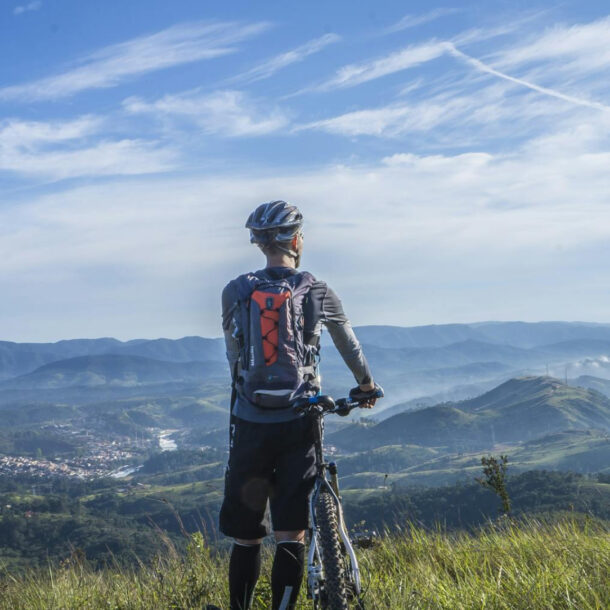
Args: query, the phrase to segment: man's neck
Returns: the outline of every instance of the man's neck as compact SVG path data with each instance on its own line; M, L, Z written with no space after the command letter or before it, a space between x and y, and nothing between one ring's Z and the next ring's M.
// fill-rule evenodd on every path
M295 262L294 258L287 255L282 255L280 256L267 257L267 268L274 267L286 267L296 269Z

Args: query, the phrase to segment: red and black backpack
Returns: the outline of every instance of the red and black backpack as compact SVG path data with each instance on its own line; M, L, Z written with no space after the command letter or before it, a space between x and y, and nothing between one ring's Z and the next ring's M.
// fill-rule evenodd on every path
M272 280L256 277L253 273L237 277L238 303L234 316L235 326L235 335L240 345L240 356L236 387L237 392L251 403L263 408L287 408L291 401L307 393L312 387L311 383L317 376L315 357L315 349L304 342L303 302L315 279L309 272L300 272L281 279Z

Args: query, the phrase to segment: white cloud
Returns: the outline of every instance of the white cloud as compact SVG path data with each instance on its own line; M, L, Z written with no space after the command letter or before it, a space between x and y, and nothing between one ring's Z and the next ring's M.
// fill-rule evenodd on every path
M249 70L230 79L228 82L252 82L268 78L285 67L302 61L307 57L320 51L329 45L336 43L342 39L334 33L330 33L310 41L291 50L280 54L256 66Z
M348 136L368 135L375 136L395 136L408 131L417 130L423 130L430 127L419 120L424 118L417 116L413 109L408 106L398 105L391 105L382 108L354 111L328 119L322 120L299 126L295 130L313 129L320 130L339 135ZM431 114L437 114L437 120L433 122L438 125L438 110L427 105L426 110Z
M313 87L308 90L324 91L355 86L384 76L415 67L438 58L446 52L446 48L442 42L432 41L418 45L412 45L394 52L386 56L356 64L346 65L339 69L334 76L321 84Z
M26 12L36 11L40 9L43 3L39 0L36 0L24 5L20 5L16 6L13 10L13 15L18 15L22 14Z
M288 124L288 118L278 109L266 104L257 104L241 91L227 90L205 95L195 92L166 96L154 102L145 102L137 98L130 98L124 101L124 108L131 113L141 113L178 118L182 117L194 123L203 131L207 133L231 137L252 136L261 136L280 130Z
M173 167L176 155L173 151L159 147L156 143L130 139L114 140L92 140L92 136L99 136L105 121L99 117L85 116L71 121L41 122L10 120L0 123L0 170L57 180L71 177L84 176L129 175L165 171Z
M569 95L547 87L543 87L520 78L514 77L501 72L484 63L479 60L468 55L459 50L451 43L447 43L447 48L452 55L466 61L477 69L481 71L525 87L542 94L557 98L566 102L580 106L584 106L605 112L610 111L610 106L597 102Z
M56 143L81 138L98 132L104 123L100 117L89 115L68 121L43 122L33 121L24 121L16 119L7 119L0 122L0 149L9 150L20 147L26 148L43 143Z
M0 88L0 99L10 100L15 99L36 100L55 99L70 96L88 89L106 88L116 86L128 78L149 72L196 61L210 59L235 52L237 43L260 33L269 27L267 23L243 24L223 22L206 22L176 25L151 35L143 36L104 48L81 59L78 66L56 75L27 83Z
M402 71L412 69L439 58L448 52L446 42L432 39L425 42L405 47L392 52L384 56L343 66L336 71L334 76L319 84L306 87L286 97L291 97L302 93L314 91L326 91L351 87ZM486 41L513 33L533 19L535 15L528 15L519 20L508 22L493 28L468 30L457 35L452 38L453 43L463 45Z
M586 24L574 25L570 26L558 25L548 29L542 34L538 33L525 43L513 45L494 54L494 65L501 69L507 69L512 67L531 66L541 61L552 62L551 66L555 73L572 73L580 76L607 69L610 65L610 16Z
M392 33L419 26L436 20L440 18L462 12L463 9L451 8L439 8L420 15L407 15L384 31L387 33Z
M307 226L304 265L339 290L354 323L416 324L494 319L605 319L607 313L605 293L610 277L604 253L610 239L608 130L610 117L594 112L586 128L569 126L553 139L542 139L508 154L417 155L399 152L379 163L332 167L293 173L275 171L265 176L240 173L194 178L154 178L72 188L0 209L0 271L7 294L21 294L19 303L29 303L24 314L17 304L10 328L0 329L0 336L33 338L32 319L58 336L116 334L123 337L198 334L218 335L218 294L229 277L263 263L255 248L250 246L242 223L259 202L279 197L296 202L304 212ZM54 314L43 297L51 282L59 300ZM385 299L380 313L378 295L386 292L392 286L392 299Z
M560 101L549 100L531 93L518 95L511 91L511 85L503 86L493 84L476 88L472 91L446 91L412 102L401 101L375 108L367 108L296 126L293 131L313 129L347 137L368 136L387 138L396 138L410 134L425 134L427 146L442 144L451 146L457 143L463 146L467 142L471 145L500 137L530 136L533 123L538 134L543 127L572 110L571 106Z
M414 67L403 85L401 99L371 108L358 108L358 98L329 118L301 123L293 131L318 130L351 137L365 134L389 140L355 148L350 166L323 166L337 151L329 147L305 169L287 172L282 158L275 167L249 174L244 168L226 174L193 176L157 175L105 180L92 185L56 184L52 193L37 197L22 191L18 200L0 206L0 266L4 299L0 338L33 339L116 334L122 337L199 334L218 335L218 294L228 278L263 263L242 226L248 213L261 201L284 197L302 207L307 223L304 265L338 289L355 323L413 324L499 319L607 319L607 310L610 168L610 116L599 88L608 86L604 74L606 43L604 19L600 23L545 31L538 39L511 44L494 53L464 53L457 41L483 40L485 32L469 32L448 43L435 40L342 68L324 85L329 89L347 87ZM80 176L151 174L184 167L173 149L126 134L115 141L110 136L134 119L122 113L115 122L88 115L69 121L0 121L0 170L53 179ZM190 136L202 133L230 137L257 136L290 130L291 120L282 109L235 89L208 93L198 90L151 99L129 98L123 103L126 112L160 120L177 149ZM142 62L143 52L114 47L76 69L102 67L102 82L120 82L128 76L160 66L159 48L169 49L168 62L188 61L187 47L204 45L182 32L183 41L150 42L150 62ZM251 69L249 80L262 78L303 57L303 46ZM417 67L451 53L433 76ZM125 72L114 72L109 57L128 59ZM381 160L370 162L371 151L382 149ZM209 48L223 52L234 48L229 43ZM393 298L378 301L391 285ZM206 167L199 150L194 165Z
M0 155L0 170L51 178L55 180L83 176L133 175L163 172L175 168L176 154L153 143L138 140L124 139L116 141L102 141L90 146L71 150L60 150L34 153L20 152L9 155Z
M392 138L415 133L428 133L428 143L451 145L452 141L470 145L493 138L503 137L511 142L516 138L541 134L545 128L552 128L552 122L560 116L565 120L582 110L609 112L610 105L591 98L584 92L580 95L573 95L555 87L543 86L525 78L510 75L462 51L452 42L439 42L434 44L434 53L451 55L471 70L451 73L451 78L442 77L427 88L420 77L414 86L406 85L399 94L407 99L373 108L363 108L296 126L293 131L312 129L349 137L363 135ZM361 78L377 77L386 71L393 71L402 67L400 55L393 54L384 58L381 64L369 63L366 70L346 72L347 82L354 84ZM535 55L532 51L521 52L517 49L513 55L523 58ZM505 52L510 58L513 54L512 47ZM413 101L408 99L414 91L417 99ZM599 23L594 32L604 31ZM571 49L579 45L573 43L566 46ZM540 70L541 75L547 67L544 63ZM582 43L580 33L574 37ZM493 84L494 79L505 85ZM489 77L484 80L477 73ZM472 127L485 127L484 131ZM553 72L552 64L548 71Z

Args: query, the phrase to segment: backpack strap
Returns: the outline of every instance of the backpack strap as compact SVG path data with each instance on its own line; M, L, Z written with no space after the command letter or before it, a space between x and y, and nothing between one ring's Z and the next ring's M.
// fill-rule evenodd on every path
M236 388L237 381L239 358L235 362L233 367L232 374L231 393L230 404L230 415L232 415L235 404L237 397L237 386Z

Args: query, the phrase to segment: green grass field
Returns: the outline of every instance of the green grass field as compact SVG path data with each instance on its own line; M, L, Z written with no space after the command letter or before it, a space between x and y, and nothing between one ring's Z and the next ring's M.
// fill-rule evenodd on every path
M515 524L508 522L482 528L476 534L432 532L410 527L397 534L381 538L373 548L359 551L366 590L367 609L399 610L424 608L437 609L559 609L563 608L606 609L610 607L610 531L607 526L589 519L565 518L550 524L532 520ZM186 557L180 556L168 541L166 553L151 565L142 565L132 570L110 568L94 572L76 556L58 568L14 574L3 572L0 577L0 608L9 610L198 608L210 602L227 609L226 553L212 553L198 533L192 537ZM270 548L266 553L263 571L255 595L254 610L266 610L269 606L269 579L271 552ZM302 592L299 609L311 607Z

